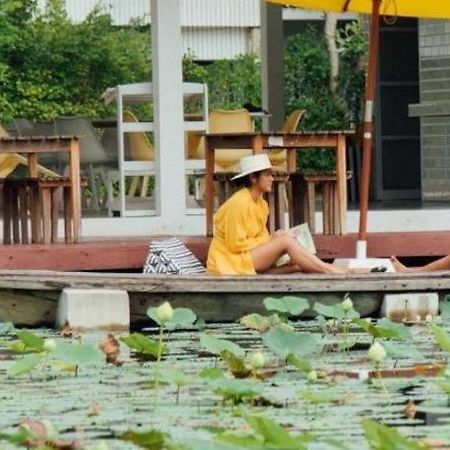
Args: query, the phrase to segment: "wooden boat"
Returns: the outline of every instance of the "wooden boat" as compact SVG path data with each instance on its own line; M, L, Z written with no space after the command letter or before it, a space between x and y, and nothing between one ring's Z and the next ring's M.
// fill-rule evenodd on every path
M307 298L312 305L316 300L329 305L341 300L346 293L350 293L356 307L362 315L376 315L385 293L418 292L438 292L442 295L450 294L450 272L427 274L376 274L341 276L299 274L282 276L265 275L251 276L155 276L128 272L141 270L147 251L150 238L142 238L86 241L80 244L24 245L3 245L0 254L0 321L10 321L16 324L30 325L53 324L59 295L64 288L111 288L126 289L130 297L132 323L148 320L146 313L147 308L168 300L176 307L185 306L192 308L200 317L210 321L231 321L251 312L263 313L262 299L271 295L297 295ZM371 235L369 251L372 256L382 257L394 254L401 256L439 256L450 252L450 232L432 233L383 233ZM321 258L352 257L356 235L314 237ZM185 238L186 243L201 261L205 261L209 240L202 237Z

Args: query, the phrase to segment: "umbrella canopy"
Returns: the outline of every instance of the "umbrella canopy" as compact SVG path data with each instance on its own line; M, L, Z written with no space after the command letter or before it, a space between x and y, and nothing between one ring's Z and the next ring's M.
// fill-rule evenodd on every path
M373 139L373 116L375 93L376 73L379 39L379 15L398 16L405 16L427 18L450 18L450 0L266 0L267 2L290 6L326 11L341 12L371 13L370 41L366 84L362 152L363 152L360 188L360 215L358 240L356 252L357 258L365 258L367 251L367 219L368 211L372 145Z
M450 18L450 0L382 0L380 8L380 14L392 16L404 16L426 18ZM310 9L325 11L341 12L372 13L372 0L267 0L271 3L276 3L288 6L293 6Z

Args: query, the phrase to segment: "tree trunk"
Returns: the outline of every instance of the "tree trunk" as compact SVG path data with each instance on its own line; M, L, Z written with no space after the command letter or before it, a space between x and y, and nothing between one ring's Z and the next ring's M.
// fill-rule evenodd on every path
M330 74L329 87L332 94L336 94L337 88L337 83L339 72L339 54L337 49L336 40L337 17L336 13L327 13L325 23L325 35L327 43L331 69Z

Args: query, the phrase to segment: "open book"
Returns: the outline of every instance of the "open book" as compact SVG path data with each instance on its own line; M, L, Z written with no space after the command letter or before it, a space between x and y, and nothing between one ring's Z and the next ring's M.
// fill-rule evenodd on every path
M304 223L296 226L288 230L298 241L300 245L301 245L309 251L314 254L316 254L316 250L315 246L308 224ZM275 263L276 267L280 267L286 265L290 263L290 258L288 254L284 254Z

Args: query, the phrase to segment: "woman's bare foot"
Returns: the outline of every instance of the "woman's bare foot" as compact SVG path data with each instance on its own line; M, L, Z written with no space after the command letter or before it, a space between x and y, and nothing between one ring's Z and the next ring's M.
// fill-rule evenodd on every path
M391 256L390 260L396 271L397 272L408 272L409 270L406 266L401 263L395 256Z

